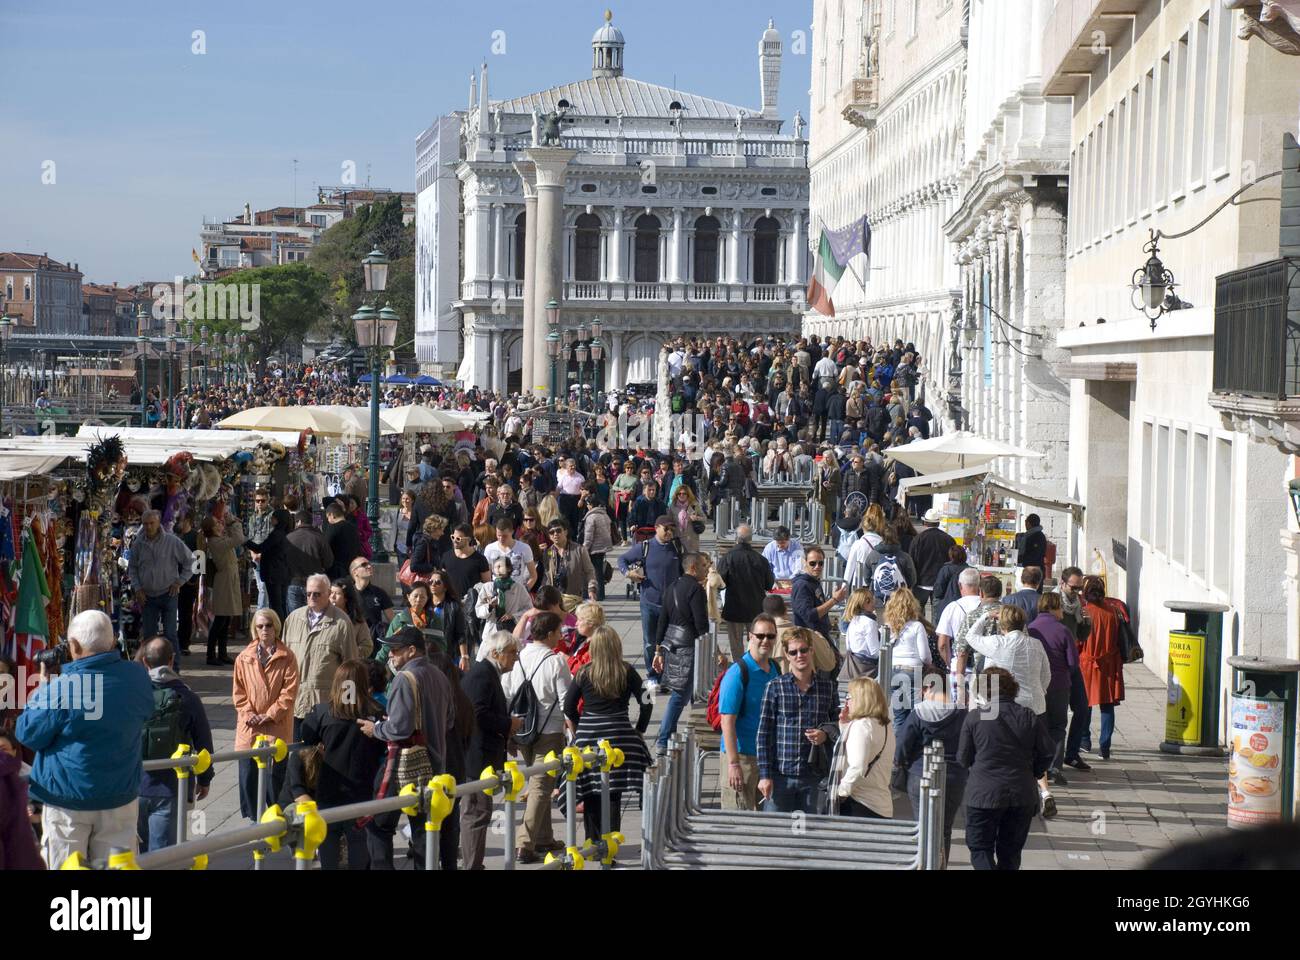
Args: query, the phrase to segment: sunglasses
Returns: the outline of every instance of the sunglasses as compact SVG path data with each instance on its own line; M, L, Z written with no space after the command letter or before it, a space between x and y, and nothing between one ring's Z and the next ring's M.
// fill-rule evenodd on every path
M824 566L824 561L815 561L809 560L807 562L809 567L814 568L819 568Z
M810 648L806 647L796 649L794 648L787 648L787 655L790 657L798 657L810 654Z
M754 639L761 640L767 640L771 641L776 639L777 634L773 633L751 633L751 635Z

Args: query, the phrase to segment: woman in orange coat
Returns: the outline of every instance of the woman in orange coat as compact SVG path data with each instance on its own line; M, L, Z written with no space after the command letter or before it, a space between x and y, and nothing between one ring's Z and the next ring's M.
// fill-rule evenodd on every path
M234 661L233 704L237 713L235 750L253 748L255 736L262 735L290 742L292 738L294 704L299 684L299 671L295 655L280 640L282 626L279 616L271 609L263 608L256 612L252 621L252 636L250 642ZM239 780L241 813L248 819L255 820L259 811L256 792L257 768L255 759L239 760ZM269 806L280 792L287 768L284 762L274 764L271 782L267 784L265 804Z
M1109 759L1115 718L1115 706L1124 699L1123 658L1120 641L1118 617L1106 599L1104 583L1099 577L1087 577L1083 586L1084 611L1091 623L1091 631L1081 646L1079 654L1079 667L1088 697L1089 708L1101 707L1101 727L1099 743L1099 756L1104 760Z

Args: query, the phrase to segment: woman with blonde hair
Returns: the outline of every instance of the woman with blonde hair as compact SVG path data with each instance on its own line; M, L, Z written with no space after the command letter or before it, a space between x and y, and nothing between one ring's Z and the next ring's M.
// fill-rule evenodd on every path
M299 670L296 655L281 641L282 624L278 614L270 608L261 608L252 617L250 642L237 656L234 666L232 701L236 712L235 750L252 749L256 736L264 735L289 742L293 739L294 708L299 685ZM275 764L261 807L256 795L257 771L254 760L246 758L239 761L239 786L241 813L246 819L255 820L280 792L285 778L286 764Z
M541 529L548 529L552 521L562 516L557 500L553 493L548 493L539 500L538 509Z
M845 665L845 673L850 678L861 676L875 677L878 671L880 640L878 619L875 614L876 604L872 591L864 586L851 592L842 615L843 632L848 658Z
M900 587L890 598L885 607L883 618L893 640L893 671L891 681L891 697L894 704L893 717L896 730L901 728L912 708L916 693L920 688L924 667L932 662L927 630L919 603L912 592L907 587Z
M839 459L835 451L831 449L826 451L823 455L816 474L818 497L824 510L823 539L830 536L839 505L842 480Z
M668 515L676 522L679 539L684 553L698 552L700 533L696 532L694 525L697 523L704 524L705 518L698 508L696 495L687 485L681 484L677 488L669 507Z
M846 560L844 576L852 589L869 584L868 559L880 544L884 542L888 536L892 536L892 530L884 514L883 508L877 503L872 503L864 514L861 524L861 536L854 542Z
M610 772L610 830L619 831L621 823L621 801L624 791L640 791L643 772L651 761L642 737L649 724L653 704L649 697L643 696L643 682L637 671L624 660L621 637L610 626L601 626L592 633L587 645L591 659L577 673L565 697L563 708L568 725L574 732L574 745L580 748L597 746L603 739L624 752L624 764ZM596 842L603 833L601 819L601 773L594 766L580 774L576 782L578 800L584 804L584 820L588 838ZM638 719L634 730L628 715L628 706L633 699L638 703ZM561 793L562 807L566 799Z
M890 721L890 713L886 695L875 680L865 677L851 680L839 719L844 771L835 793L841 815L853 817L891 819L893 814L890 777L895 749L895 734Z

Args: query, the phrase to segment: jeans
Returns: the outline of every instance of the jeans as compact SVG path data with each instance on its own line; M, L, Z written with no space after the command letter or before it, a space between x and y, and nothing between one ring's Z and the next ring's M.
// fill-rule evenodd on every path
M791 812L800 811L814 813L818 812L820 781L818 777L810 775L791 777L774 772L771 799L765 802L763 809L774 812Z
M1063 763L1065 752L1065 744L1067 732L1067 715L1070 693L1068 687L1054 691L1050 690L1046 691L1046 710L1044 719L1055 747L1053 758L1049 768L1049 773L1058 773Z
M289 613L306 606L306 600L305 585L289 585L286 591L286 610Z
M330 824L325 838L318 848L319 858L322 870L336 870L340 868L340 854L346 846L346 869L352 871L367 870L370 862L365 828L358 828L352 820Z
M141 642L161 633L169 640L174 650L178 648L177 621L178 597L166 592L158 596L147 598L143 607Z
M903 725L913 708L923 669L921 666L902 666L894 668L890 686L890 704L892 712L895 736L900 736Z
M844 429L844 419L831 419L828 420L829 438L830 442L838 445Z
M177 842L177 819L176 796L166 797L140 797L139 802L138 823L137 827L141 853L157 850L173 845Z
M888 819L850 797L839 799L839 815L847 817L877 819Z
M657 741L658 748L662 751L666 750L669 736L675 732L681 715L691 700L689 694L674 690L670 694L661 723Z
M258 568L253 565L252 570L257 588L257 609L263 609L269 607L269 601L267 587Z
M1021 856L1033 819L1037 812L1037 806L1023 806L1000 808L984 808L967 806L965 823L966 840L974 869L1012 871L1020 869Z
M606 598L605 593L606 589L606 585L603 573L606 554L602 553L592 553L590 556L596 575L597 593L597 602L604 602Z
M190 648L194 619L193 614L198 595L198 584L196 580L182 585L178 599L178 631L179 649L183 652L187 652Z
M649 603L644 600L640 600L640 607L645 665L648 680L658 681L659 675L653 671L652 666L656 644L656 640L660 616L662 612L662 606Z
M1091 706L1082 712L1076 711L1072 719L1064 751L1066 760L1075 760L1079 758L1079 752L1083 738L1090 736ZM1109 757L1115 722L1115 704L1103 704L1098 707L1101 714L1100 737L1098 745L1099 753L1104 757Z
M1091 717L1091 712L1085 687L1078 667L1072 669L1069 705L1072 715L1068 730L1065 753L1065 759L1071 761L1078 759L1080 746L1086 739L1091 747L1089 728Z

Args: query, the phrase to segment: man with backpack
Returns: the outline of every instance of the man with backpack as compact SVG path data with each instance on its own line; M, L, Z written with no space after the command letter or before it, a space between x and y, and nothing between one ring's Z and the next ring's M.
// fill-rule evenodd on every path
M892 528L887 528L880 543L867 555L864 565L864 571L861 581L852 581L868 584L875 597L878 609L883 610L888 601L900 587L914 588L917 584L917 574L915 565L910 556L903 551Z
M165 636L156 636L144 641L137 658L147 669L153 687L154 711L144 725L142 736L142 759L146 761L170 758L180 744L188 744L193 753L215 750L210 725L201 700L172 669L173 649ZM144 771L142 776L137 827L141 854L177 843L177 774L171 769L157 771ZM205 772L188 778L188 803L206 798L215 772L210 766Z
M747 653L718 678L710 704L709 721L722 735L722 751L720 758L724 770L720 776L723 809L757 810L758 793L757 734L765 687L780 674L771 656L777 636L776 620L764 612L755 618L749 630Z
M676 536L676 525L672 517L665 514L655 520L655 536L630 548L618 561L620 571L640 585L640 607L643 641L644 662L647 673L647 684L657 688L660 675L653 668L655 644L664 597L674 581L682 574L681 551Z
M572 680L565 658L558 655L555 650L562 637L562 621L556 614L545 612L533 617L529 625L531 642L524 646L509 677L509 712L523 721L512 737L522 752L522 765L530 766L543 760L551 751L560 752L564 749L564 718L561 706ZM556 841L551 820L551 795L557 780L543 772L529 778L522 833L516 859L521 864L538 863L546 853L563 849L565 845Z

